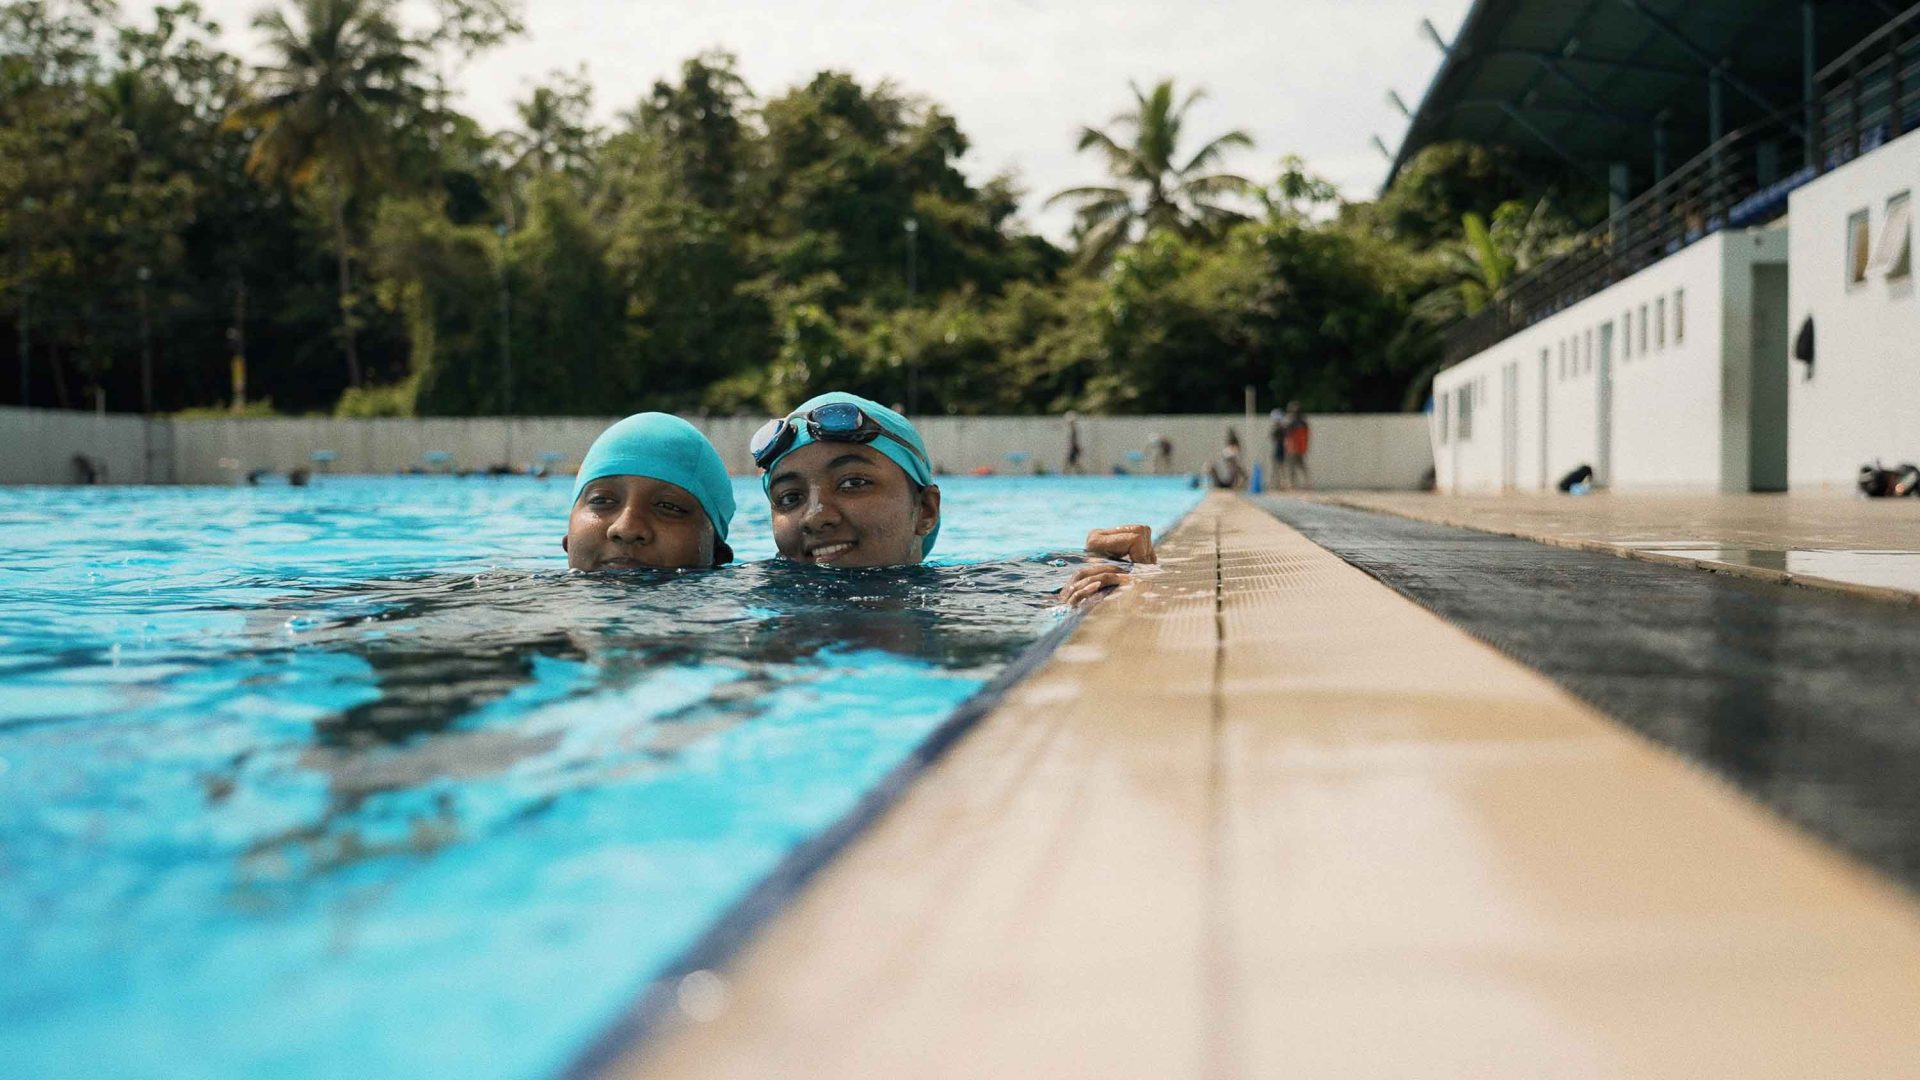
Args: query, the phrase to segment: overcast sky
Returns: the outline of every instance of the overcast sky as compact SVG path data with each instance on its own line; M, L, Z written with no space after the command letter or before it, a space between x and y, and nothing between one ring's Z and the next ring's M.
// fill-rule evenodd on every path
M827 67L849 71L867 82L884 78L939 103L954 115L973 146L962 166L977 180L1012 170L1027 193L1024 219L1056 239L1067 231L1068 210L1041 208L1046 197L1061 188L1103 180L1099 162L1072 150L1079 125L1103 125L1130 100L1126 84L1173 77L1179 87L1205 86L1210 97L1193 109L1187 134L1192 146L1236 126L1251 133L1257 149L1238 153L1228 166L1256 180L1271 180L1281 155L1297 152L1352 199L1373 196L1387 163L1369 141L1374 132L1396 147L1406 122L1384 99L1389 87L1416 105L1441 56L1416 30L1424 14L1451 38L1469 0L1130 0L978 0L972 3L850 0L527 0L528 35L478 60L459 79L464 108L492 129L512 124L512 102L549 71L585 65L602 120L630 107L656 79L673 76L684 58L714 46L732 51L755 94L769 97ZM200 0L207 13L225 26L229 48L256 59L258 37L248 24L263 0Z

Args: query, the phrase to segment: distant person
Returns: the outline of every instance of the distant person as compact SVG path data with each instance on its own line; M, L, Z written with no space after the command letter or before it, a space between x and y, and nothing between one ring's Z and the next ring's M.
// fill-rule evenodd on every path
M1287 489L1310 490L1312 486L1307 461L1310 443L1310 424L1297 400L1289 403L1283 418L1285 429L1283 442L1285 453L1283 486Z
M1287 429L1283 410L1276 408L1269 413L1270 424L1268 434L1271 447L1271 475L1276 485L1280 482L1284 462L1286 457L1285 438Z
M1164 475L1172 470L1172 442L1163 434L1155 433L1150 435L1148 442L1148 451L1153 463L1152 468L1155 475Z
M1067 434L1067 447L1063 474L1076 475L1084 472L1081 464L1082 450L1077 423L1078 418L1076 412L1069 410L1063 415Z
M1225 490L1240 490L1246 485L1248 474L1243 460L1241 444L1235 431L1229 427L1222 452L1207 466L1208 480L1213 488Z
M717 451L700 431L678 417L656 412L632 415L605 429L588 450L575 479L573 504L562 546L571 569L586 571L642 568L689 569L722 566L734 558L726 539L735 507L730 477Z

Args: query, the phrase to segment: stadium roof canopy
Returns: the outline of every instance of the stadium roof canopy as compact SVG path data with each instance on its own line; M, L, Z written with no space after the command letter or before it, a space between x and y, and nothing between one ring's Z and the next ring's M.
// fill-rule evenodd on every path
M1526 155L1557 159L1603 183L1612 164L1628 166L1628 195L1643 189L1662 173L1699 153L1711 142L1714 71L1719 70L1722 134L1802 102L1807 66L1805 20L1813 21L1814 67L1827 63L1899 13L1905 3L1835 0L1475 0L1418 107L1388 174L1387 183L1424 146L1454 140L1508 146Z

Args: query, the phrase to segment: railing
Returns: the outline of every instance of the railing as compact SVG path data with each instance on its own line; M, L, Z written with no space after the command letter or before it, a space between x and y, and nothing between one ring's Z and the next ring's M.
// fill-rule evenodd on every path
M1820 162L1829 170L1913 129L1920 118L1920 5L1914 6L1847 51L1816 75L1815 145L1820 148Z
M1920 5L1915 5L1817 73L1814 107L1795 106L1725 136L1610 216L1607 221L1577 237L1568 249L1508 283L1481 311L1457 322L1443 334L1444 362L1455 364L1659 261L1717 230L1765 224L1785 214L1790 192L1814 178L1920 125Z

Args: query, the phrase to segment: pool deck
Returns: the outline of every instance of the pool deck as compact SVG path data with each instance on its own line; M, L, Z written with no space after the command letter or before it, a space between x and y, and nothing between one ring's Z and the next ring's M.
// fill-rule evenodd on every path
M1728 495L1644 495L1609 493L1585 496L1554 494L1458 495L1365 492L1311 496L1349 507L1385 512L1432 523L1520 537L1541 542L1782 582L1834 589L1901 603L1920 604L1920 498L1873 499L1837 494Z
M688 1013L606 1071L617 1077L1557 1077L1913 1077L1920 1062L1920 907L1911 895L1793 828L1705 772L1599 714L1238 498L1212 494L1163 545L1163 570L1097 607L1044 667L1019 685L723 970L682 994Z

